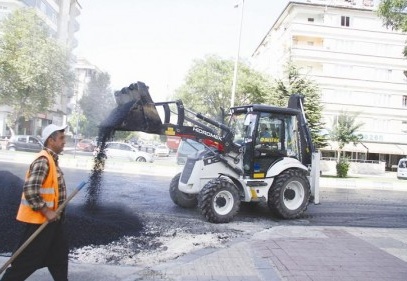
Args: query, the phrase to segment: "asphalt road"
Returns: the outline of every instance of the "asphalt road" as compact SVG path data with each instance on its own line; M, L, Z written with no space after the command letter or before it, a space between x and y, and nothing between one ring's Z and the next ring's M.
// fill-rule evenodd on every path
M321 188L320 195L321 204L317 205L311 204L303 217L296 220L280 220L271 213L265 205L243 204L241 209L234 222L227 224L213 224L206 222L197 209L183 209L173 204L167 191L172 177L137 174L103 172L100 187L96 195L86 188L77 195L67 208L67 223L71 248L91 245L106 244L126 235L135 237L139 240L138 247L141 249L159 247L151 241L169 229L180 229L194 233L229 233L231 238L246 234L252 234L257 231L275 225L311 225L348 226L390 228L407 228L407 192L361 189ZM29 164L0 162L0 234L0 253L11 252L16 242L19 225L14 219L19 200L24 174ZM65 177L70 193L81 181L89 179L90 170L64 168ZM94 204L91 209L87 204L88 196L94 196ZM154 163L160 168L162 163L172 159L162 159Z

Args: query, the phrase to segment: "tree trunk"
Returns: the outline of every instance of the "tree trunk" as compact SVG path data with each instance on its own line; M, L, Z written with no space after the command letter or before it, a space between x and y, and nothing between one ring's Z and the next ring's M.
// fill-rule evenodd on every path
M11 136L14 136L16 132L19 132L15 129L18 129L18 124L14 123L15 124L10 124L12 123L8 121L10 120L6 120L6 124L8 128L10 131Z
M343 150L339 149L337 151L337 163L341 162L340 161L340 159L342 151Z

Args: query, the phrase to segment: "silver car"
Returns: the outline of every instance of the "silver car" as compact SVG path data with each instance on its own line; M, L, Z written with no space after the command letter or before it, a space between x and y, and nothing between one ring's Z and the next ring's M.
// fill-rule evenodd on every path
M150 163L154 162L154 155L143 151L139 151L138 148L135 147L130 144L121 142L107 142L106 144L105 151L105 155L109 158L118 158L127 159L131 161L144 162L150 162Z
M159 157L161 156L165 157L169 157L170 153L170 149L165 145L160 145L155 148L154 155Z
M42 142L38 137L30 135L13 135L7 142L6 149L12 151L22 151L33 152L37 152L41 151L43 147L43 143Z

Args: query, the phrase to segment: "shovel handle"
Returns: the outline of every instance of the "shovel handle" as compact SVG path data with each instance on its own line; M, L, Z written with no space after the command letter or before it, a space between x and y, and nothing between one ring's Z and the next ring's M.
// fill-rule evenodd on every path
M18 248L6 263L2 266L0 270L0 274L16 259L18 255L20 255L23 250L29 245L48 224L50 222L46 221L45 221L22 245ZM88 182L82 181L64 202L58 207L56 211L59 215L68 203Z

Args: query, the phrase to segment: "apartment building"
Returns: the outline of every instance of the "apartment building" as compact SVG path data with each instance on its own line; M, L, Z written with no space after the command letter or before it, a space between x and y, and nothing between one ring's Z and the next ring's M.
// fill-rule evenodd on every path
M35 9L40 17L46 22L49 27L51 35L55 38L62 44L66 46L71 50L77 47L78 43L74 36L75 32L79 31L79 24L76 19L80 14L81 6L77 0L0 0L0 20L16 9L24 7L31 7ZM17 133L28 134L38 134L44 126L50 123L59 124L66 124L66 115L69 110L68 103L72 95L68 93L73 91L62 91L59 95L53 108L49 111L39 115L31 120L27 121L21 126L22 131ZM5 121L11 109L5 105L0 105L0 136L9 135Z
M323 116L327 131L332 129L334 118L343 111L349 114L358 114L357 121L364 124L358 131L364 137L358 145L348 144L343 148L349 158L361 160L385 161L387 169L396 164L399 159L407 154L407 60L403 55L403 50L406 43L406 34L383 27L382 21L377 15L377 8L372 0L347 1L329 0L309 0L307 1L292 1L287 4L252 56L253 64L257 69L277 78L282 76L283 66L289 61L293 62L303 74L318 84L322 94ZM335 156L338 144L330 141L329 146L321 149L323 156Z

